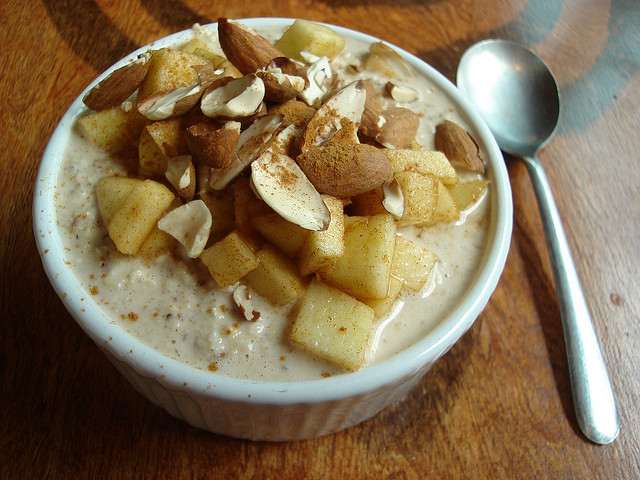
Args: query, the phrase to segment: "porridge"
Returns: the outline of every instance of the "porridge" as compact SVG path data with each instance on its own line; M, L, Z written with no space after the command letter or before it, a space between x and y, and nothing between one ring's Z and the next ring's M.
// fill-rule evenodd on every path
M464 123L446 97L385 47L347 39L345 45L320 46L320 51L296 51L296 41L277 31L259 31L263 38L287 51L288 61L276 59L267 68L244 65L246 58L233 59L214 31L196 25L192 41L143 57L145 78L115 106L94 106L100 115L112 115L107 124L88 110L67 148L56 191L57 220L71 266L91 297L111 314L114 323L168 357L202 369L254 380L305 380L344 373L388 358L431 331L463 293L475 272L483 249L488 221L488 189L481 163L462 163L435 151L444 136L459 140ZM149 93L148 77L164 67L157 58L177 52L215 65L212 73L199 70L197 83L171 87L169 94ZM272 79L297 89L293 98L267 91ZM219 147L212 159L210 137L232 139L232 149ZM178 122L182 138L152 135ZM346 154L350 162L346 173L329 174L327 162L336 168ZM140 233L146 210L158 210L148 228ZM104 125L127 124L115 135ZM237 71L238 63L261 74ZM318 327L315 322L324 315L330 324ZM338 253L325 252L330 245L344 249ZM425 190L432 191L429 202L421 198ZM261 127L258 136L245 133ZM241 154L251 158L238 163Z

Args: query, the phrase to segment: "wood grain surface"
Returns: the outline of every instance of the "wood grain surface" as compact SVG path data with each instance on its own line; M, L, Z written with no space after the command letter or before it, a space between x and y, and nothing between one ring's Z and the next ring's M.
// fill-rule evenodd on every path
M223 1L219 0L62 0L24 1L4 0L0 5L0 125L0 269L0 479L127 478L288 478L401 479L448 478L501 479L524 478L640 479L640 375L638 371L640 296L638 292L640 201L640 9L637 0L500 0L492 3L467 0L302 0ZM221 437L195 429L170 416L135 392L73 321L47 281L35 246L30 209L37 166L49 137L65 110L95 76L135 48L197 22L208 23L222 17L237 18L259 16L301 17L341 25L380 37L421 57L453 80L460 56L473 42L495 36L530 45L552 68L560 85L564 107L558 135L540 155L553 189L619 402L622 427L619 438L609 446L595 446L580 434L573 411L558 305L546 246L531 184L523 163L507 158L515 208L513 240L504 274L484 313L469 331L403 401L362 424L327 437L292 443L258 443Z

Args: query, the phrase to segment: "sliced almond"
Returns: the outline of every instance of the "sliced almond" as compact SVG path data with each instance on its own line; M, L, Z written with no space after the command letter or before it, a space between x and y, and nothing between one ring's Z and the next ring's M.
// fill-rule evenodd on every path
M382 145L388 148L408 148L412 145L419 127L420 122L418 116L411 110L401 107L396 107L382 112L385 121L375 139Z
M212 224L211 212L203 200L195 200L171 210L158 221L158 228L172 236L183 245L189 258L196 258L201 254L205 247L208 240Z
M397 220L401 219L404 213L404 196L401 187L395 178L391 182L382 186L382 189L384 197L382 201L383 207Z
M305 86L303 90L300 94L301 99L310 106L314 106L321 101L328 91L326 84L327 80L332 78L332 71L328 58L311 56L308 54L307 58L310 64L298 73L305 79Z
M265 87L265 99L269 101L282 103L295 98L302 92L305 86L305 79L296 75L285 74L279 69L272 69L256 71L256 75L263 80Z
M245 75L267 67L273 59L286 56L275 47L266 39L248 27L236 21L230 20L226 18L220 18L218 21L218 33L220 45L228 60Z
M405 103L409 103L414 101L418 99L418 91L411 87L404 85L400 85L389 82L386 85L386 89L389 94L392 98L398 102Z
M196 189L196 172L190 155L186 155L170 158L167 163L167 170L165 174L166 178L176 191L181 199L185 201L189 201L193 199Z
M484 160L482 154L477 143L469 133L457 124L449 120L445 120L436 127L435 138L435 143L436 149L444 153L450 162L459 164L473 171L485 173Z
M215 117L238 118L250 116L256 112L262 104L265 93L265 86L262 79L253 74L228 81L223 85L208 90L203 96L201 102L201 109L204 114L209 117Z
M286 155L292 158L296 158L299 153L299 144L302 133L302 129L294 124L289 124L281 130L279 132L275 137L273 141L267 149L271 151Z
M151 120L162 120L176 117L182 115L196 104L202 93L202 86L198 83L193 85L185 87L180 87L171 92L155 95L149 98L142 104L138 104L138 110L146 117Z
M326 145L334 134L345 125L344 120L351 122L356 125L360 125L366 99L366 92L362 82L356 81L344 87L326 101L317 111L307 124L305 128L301 142L301 151L304 152L311 148Z
M199 163L216 168L222 168L229 164L238 144L241 128L241 124L236 121L231 121L220 123L214 120L210 120L190 126L186 130L186 139L189 149L197 161Z
M137 60L114 71L90 90L84 97L83 101L88 108L98 111L113 107L120 105L130 97L135 92L142 82L149 68L148 55L144 54L139 56Z
M232 295L234 302L246 320L251 322L255 322L261 318L261 314L257 309L252 299L250 290L248 286L240 284L235 289Z
M330 213L321 196L294 160L285 155L269 151L263 154L251 164L251 180L253 189L262 199L266 203L284 218L289 221L309 230L318 231L324 230L328 227L331 217Z
M267 149L275 137L282 124L283 115L275 114L270 114L259 118L248 128L240 133L236 150L232 158L228 165L223 168L214 169L210 172L209 187L215 190L220 190L224 188L263 152Z
M323 147L317 147L306 151L297 158L298 163L305 174L320 193L328 194L340 198L345 198L364 193L374 189L392 181L393 177L393 171L389 160L381 150L371 145L343 143L336 142Z

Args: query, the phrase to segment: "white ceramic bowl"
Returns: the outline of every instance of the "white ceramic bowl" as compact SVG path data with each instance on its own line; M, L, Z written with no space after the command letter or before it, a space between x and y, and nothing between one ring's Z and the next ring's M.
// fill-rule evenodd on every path
M85 93L109 73L150 47L146 46L126 57L96 79L73 103L54 132L43 156L36 181L33 209L35 235L45 270L54 288L73 317L120 371L144 396L170 413L194 426L224 435L249 439L282 441L322 436L359 423L404 397L438 359L466 332L483 309L496 286L504 266L509 247L512 227L512 202L508 176L500 150L486 125L467 103L455 86L433 68L409 53L394 47L416 71L430 80L452 100L485 154L491 186L490 224L486 244L477 274L464 295L446 317L435 328L409 348L383 362L356 372L317 380L300 382L263 382L237 379L193 368L163 356L110 322L107 313L94 303L65 262L65 251L57 229L53 197L65 147L77 116L85 111L82 99ZM242 20L251 27L283 27L291 23L292 19L258 18ZM168 46L190 38L191 32L184 31L154 42L153 48ZM369 42L379 41L373 37L344 28L332 26L340 34Z

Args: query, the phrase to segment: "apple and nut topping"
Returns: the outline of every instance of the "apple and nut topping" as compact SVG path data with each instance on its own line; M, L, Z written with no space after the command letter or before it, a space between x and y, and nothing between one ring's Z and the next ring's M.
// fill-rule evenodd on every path
M91 111L77 120L80 133L101 149L122 160L130 175L104 177L96 185L97 204L111 240L120 253L148 259L166 254L204 263L219 288L228 288L239 315L248 322L262 321L255 295L274 305L296 304L288 335L291 344L346 371L363 367L375 320L389 313L401 290L421 291L438 259L433 253L397 233L405 226L424 228L455 221L487 191L483 159L475 140L459 125L446 119L434 130L436 150L423 149L416 140L421 117L408 108L421 94L402 80L414 75L411 67L394 50L381 42L372 44L362 62L346 67L358 77L350 81L332 62L345 46L345 38L327 26L297 19L274 43L238 22L222 18L218 21L219 52L197 37L178 47L152 50L106 77L85 96L84 102ZM478 179L461 181L458 170L478 172Z

